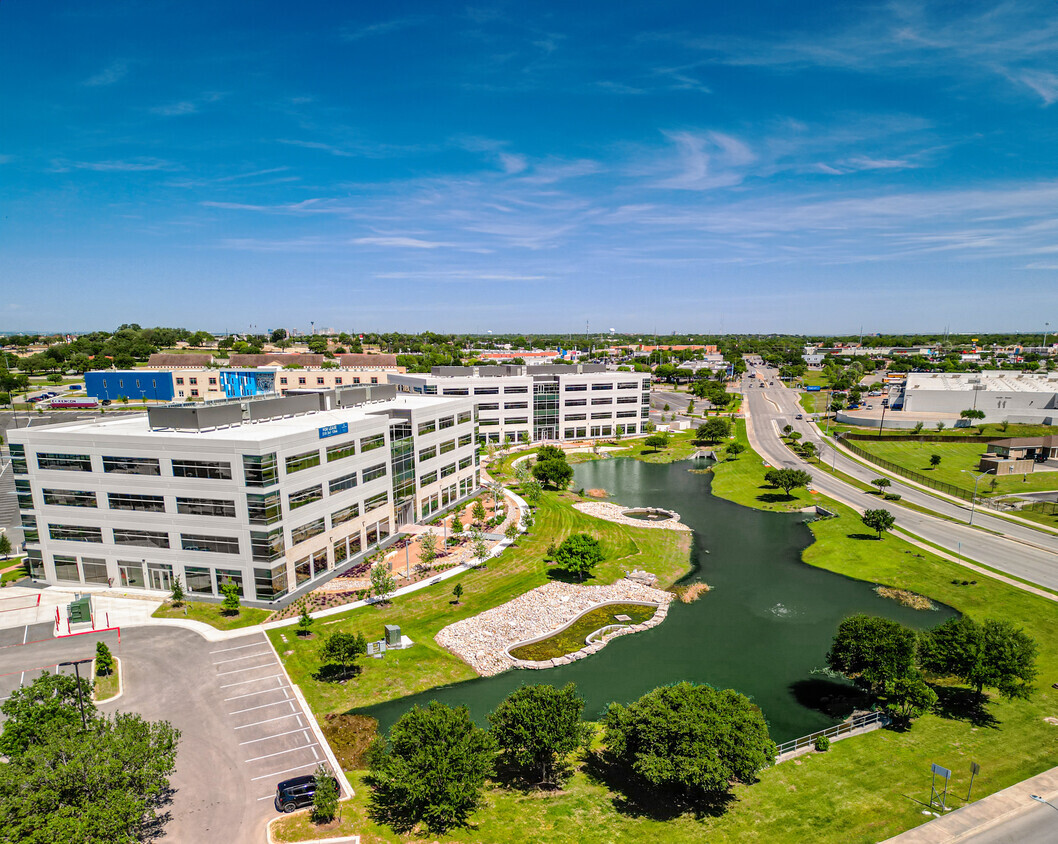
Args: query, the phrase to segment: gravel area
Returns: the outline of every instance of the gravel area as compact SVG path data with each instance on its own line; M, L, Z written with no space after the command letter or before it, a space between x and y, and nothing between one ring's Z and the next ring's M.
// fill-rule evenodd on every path
M626 578L607 586L589 586L552 582L532 590L500 606L445 627L436 636L437 643L466 661L480 675L491 676L516 667L548 667L567 663L599 650L606 642L598 642L577 653L546 662L526 662L512 658L506 651L512 645L557 632L586 611L600 604L631 601L659 604L659 610L651 621L629 628L626 632L635 632L660 623L667 614L668 604L676 597L671 593Z
M687 531L692 530L680 521L680 515L673 512L672 518L662 521L653 521L631 518L624 515L624 511L646 509L622 506L607 502L578 502L573 505L575 509L585 514L606 520L634 527Z

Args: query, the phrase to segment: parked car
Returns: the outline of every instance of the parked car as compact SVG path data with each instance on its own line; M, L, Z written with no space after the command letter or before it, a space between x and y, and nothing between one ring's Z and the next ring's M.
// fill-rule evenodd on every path
M274 803L277 811L291 813L297 809L312 805L316 788L314 775L304 775L282 781L277 785ZM332 778L335 788L340 794L340 789L337 779Z
M803 418L803 414L800 414L800 413L796 415L796 419L798 420L802 420Z

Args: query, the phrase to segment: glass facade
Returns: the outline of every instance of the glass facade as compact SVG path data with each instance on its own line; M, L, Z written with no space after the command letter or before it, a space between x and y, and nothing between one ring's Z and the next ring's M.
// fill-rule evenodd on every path
M533 387L533 440L558 439L559 392L557 382L534 382Z
M30 481L23 479L15 479L15 488L17 496L18 508L27 510L33 509L34 505Z
M102 538L101 528L97 527L66 525L49 525L49 534L51 539L56 540L102 543Z
M415 455L412 424L408 422L391 424L390 430L393 503L399 524L414 521L414 499L416 491L415 464Z
M285 549L284 537L282 528L276 528L268 532L258 531L251 531L250 535L251 541L251 557L256 562L272 562L282 557Z
M316 484L314 486L291 493L288 497L288 509L294 510L323 499L322 484Z
M161 548L170 548L170 541L168 533L162 532L115 528L113 532L115 544L131 546Z
M45 505L97 508L98 505L96 493L91 491L65 490L45 489L42 492Z
M129 457L103 456L103 468L105 473L130 474L153 476L160 476L160 462L157 458Z
M178 513L189 515L223 517L232 518L236 516L235 502L231 500L221 500L177 497L176 501Z
M317 449L313 451L290 456L285 459L286 473L288 474L321 465L320 453Z
M237 537L232 537L204 535L181 534L181 550L213 553L234 554L239 554L239 542Z
M350 441L344 443L328 446L326 450L327 457L327 461L331 462L356 455L356 450L355 441Z
M108 493L107 497L109 509L118 510L149 512L165 512L164 496L127 494Z
M279 491L274 491L269 493L261 494L247 493L247 507L250 524L271 524L281 520L282 516L281 500Z
M174 477L185 478L220 480L230 480L232 476L231 463L223 461L177 460L173 459L172 466Z
M13 472L15 475L24 474L28 474L28 465L26 459L24 445L16 443L11 443L9 447Z
M276 455L274 452L263 455L243 455L244 482L247 487L264 487L273 485L278 482L278 472Z
M92 470L90 455L47 453L37 453L38 468L42 470L76 471L91 472Z

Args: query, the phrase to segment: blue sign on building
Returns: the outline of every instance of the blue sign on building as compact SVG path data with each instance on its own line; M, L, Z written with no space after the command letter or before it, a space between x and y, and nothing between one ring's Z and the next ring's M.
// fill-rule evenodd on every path
M318 428L319 439L326 438L342 434L348 433L348 423L341 423L337 424Z

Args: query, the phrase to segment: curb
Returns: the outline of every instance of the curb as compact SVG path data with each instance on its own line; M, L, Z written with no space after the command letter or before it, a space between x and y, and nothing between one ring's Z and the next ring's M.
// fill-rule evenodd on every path
M306 844L359 844L360 840L360 834L341 837L333 837L321 839L305 839ZM311 810L303 809L298 812L290 815L284 815L270 820L266 826L266 838L267 844L281 844L272 836L272 825L283 819L285 817L289 817L294 814L307 813Z
M93 703L100 704L110 703L120 698L123 694L123 680L121 672L121 668L120 659L114 655L113 659L117 670L118 682L118 690L116 694L101 701L95 698L94 682L93 685ZM95 659L92 660L91 668L93 679L96 675L95 670Z

